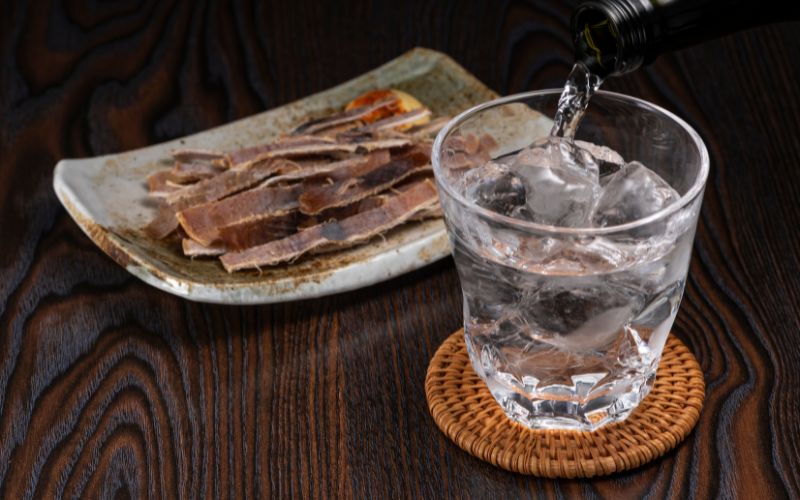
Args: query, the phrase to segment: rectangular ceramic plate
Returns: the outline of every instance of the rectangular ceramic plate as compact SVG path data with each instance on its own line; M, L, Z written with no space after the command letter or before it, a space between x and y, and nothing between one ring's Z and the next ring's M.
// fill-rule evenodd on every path
M496 94L448 57L435 51L417 48L378 68L336 87L281 107L223 126L180 139L129 152L101 157L60 161L55 169L54 188L60 201L86 234L104 251L127 270L150 285L185 298L198 301L233 304L269 303L327 295L370 285L416 269L447 256L450 250L443 222L439 219L405 225L360 247L306 258L295 263L251 272L226 273L217 259L191 259L184 257L176 246L146 237L141 230L155 215L154 205L148 200L145 179L148 174L171 163L171 151L178 148L233 149L266 142L306 120L339 109L359 94L377 88L396 88L414 95L437 115L453 115L476 104L495 98Z

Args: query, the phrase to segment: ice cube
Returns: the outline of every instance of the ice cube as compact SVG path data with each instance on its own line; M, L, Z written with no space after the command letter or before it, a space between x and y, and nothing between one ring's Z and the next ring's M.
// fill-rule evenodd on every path
M600 160L621 166L625 164L624 158L616 151L606 146L599 145L585 141L579 140L575 140L574 143L579 147L588 151L595 159Z
M624 159L619 153L608 147L579 140L574 140L575 144L581 148L586 150L593 156L597 163L599 168L599 175L601 179L601 184L603 184L603 180L623 167L625 163Z
M567 140L552 137L539 142L520 152L511 164L514 173L523 181L526 193L526 201L524 209L520 207L514 211L513 216L534 222L564 227L574 227L589 226L593 212L601 193L598 164L590 153Z
M464 178L465 189L467 197L478 205L504 215L511 215L514 209L525 204L526 196L526 189L522 182L511 170L508 165L492 162L488 162L482 166L471 170Z
M679 199L680 195L665 181L654 172L638 162L630 162L612 176L605 185L593 217L593 224L597 227L603 227L623 224L643 218L656 212Z
M519 315L518 324L533 334L535 339L557 347L582 351L601 348L612 342L642 307L640 296L633 289L608 281L592 283L552 284L538 289L523 299L518 307Z

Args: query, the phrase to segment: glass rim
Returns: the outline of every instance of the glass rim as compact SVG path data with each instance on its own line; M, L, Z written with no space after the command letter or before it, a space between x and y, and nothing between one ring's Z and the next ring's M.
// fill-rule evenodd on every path
M440 163L441 151L444 140L454 128L473 116L490 108L521 101L525 99L556 94L560 95L563 89L552 88L526 92L498 98L475 106L460 113L447 123L437 135L432 150L431 159L436 180L438 186L459 203L469 209L491 219L521 228L525 228L541 233L548 233L564 235L589 236L623 232L644 226L670 216L687 206L702 193L708 177L710 162L707 148L700 136L687 122L671 112L657 105L636 97L609 91L598 91L595 95L637 104L663 115L675 122L688 133L700 153L699 170L690 188L677 201L658 211L645 217L623 224L601 227L566 227L543 224L518 219L495 212L476 204L465 197L445 181Z

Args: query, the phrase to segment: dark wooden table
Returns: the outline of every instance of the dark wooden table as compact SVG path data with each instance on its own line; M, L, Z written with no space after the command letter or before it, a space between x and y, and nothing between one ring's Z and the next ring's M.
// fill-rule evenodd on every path
M570 67L571 47L566 26L571 7L560 1L321 2L296 0L284 2L71 2L5 2L0 19L0 485L2 498L111 497L561 498L584 497L633 498L775 498L800 496L800 141L800 47L797 23L760 28L662 58L655 65L607 84L606 88L640 96L674 111L698 129L712 152L712 165L686 293L674 330L697 353L707 380L707 397L699 426L674 452L638 470L592 481L550 481L508 473L471 458L443 437L428 414L423 388L426 366L438 344L461 323L461 296L451 259L367 289L322 299L260 307L224 307L188 302L151 288L124 271L90 242L61 208L51 188L53 166L61 158L99 155L145 146L229 122L330 87L418 45L445 51L501 94L561 85Z

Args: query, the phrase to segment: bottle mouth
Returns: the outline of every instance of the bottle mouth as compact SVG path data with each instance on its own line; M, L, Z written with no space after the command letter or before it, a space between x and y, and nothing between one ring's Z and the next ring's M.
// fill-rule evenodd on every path
M603 2L593 1L583 2L574 12L571 21L571 28L577 61L581 62L593 73L603 78L630 72L641 66L644 61L647 36L643 23L635 20L641 15L641 7L636 7L635 3L624 0L607 0Z

